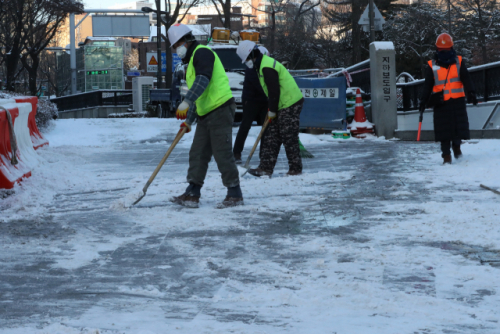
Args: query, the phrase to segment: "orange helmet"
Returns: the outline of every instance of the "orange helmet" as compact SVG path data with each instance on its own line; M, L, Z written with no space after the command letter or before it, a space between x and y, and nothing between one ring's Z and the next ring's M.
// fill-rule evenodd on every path
M440 49L445 49L452 48L454 44L453 41L452 37L448 34L446 33L441 33L437 38L436 43L436 47Z

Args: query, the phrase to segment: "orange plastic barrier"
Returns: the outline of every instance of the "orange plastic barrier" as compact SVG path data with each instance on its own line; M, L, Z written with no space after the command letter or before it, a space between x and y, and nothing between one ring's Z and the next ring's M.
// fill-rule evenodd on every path
M15 183L21 181L22 178L31 176L31 170L21 158L18 150L16 156L19 163L13 166L11 162L12 154L10 138L9 121L8 122L7 111L11 115L13 126L19 115L19 111L15 104L7 104L5 107L6 110L0 108L0 189L12 189Z
M49 144L48 140L44 138L37 127L35 118L37 110L38 98L36 97L29 96L25 97L13 97L17 103L26 102L31 103L32 107L32 110L29 116L28 125L30 131L31 141L33 142L33 146L35 150L41 147Z

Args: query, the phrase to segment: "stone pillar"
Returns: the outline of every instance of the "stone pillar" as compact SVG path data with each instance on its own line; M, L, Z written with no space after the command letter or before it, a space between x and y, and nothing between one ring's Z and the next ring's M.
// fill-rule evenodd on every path
M376 136L385 136L386 139L393 139L397 128L397 105L396 82L396 72L395 49L392 42L374 42L370 44L370 69L371 91L371 104L372 122L375 123Z

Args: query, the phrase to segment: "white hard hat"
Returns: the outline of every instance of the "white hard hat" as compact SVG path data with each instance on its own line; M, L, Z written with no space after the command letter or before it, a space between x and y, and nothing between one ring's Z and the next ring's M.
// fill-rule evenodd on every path
M242 41L238 46L236 52L238 56L242 59L242 63L244 63L251 52L255 47L256 45L257 44L251 41L245 40L246 41Z
M188 34L192 32L192 31L188 26L183 24L178 23L173 25L168 29L168 37L171 44L171 47L176 43L183 37Z
M259 46L258 48L260 52L264 55L269 56L270 54L267 48L263 46Z

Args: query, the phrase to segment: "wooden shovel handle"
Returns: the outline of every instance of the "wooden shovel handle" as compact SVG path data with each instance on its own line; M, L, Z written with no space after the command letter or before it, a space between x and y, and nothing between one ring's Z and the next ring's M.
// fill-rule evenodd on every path
M269 116L268 118L266 115L266 119L259 134L253 147L250 153L244 166L246 168L248 168L252 157L261 139L266 128L270 122Z
M146 192L149 186L152 182L158 173L169 156L177 144L186 132L187 130L186 126L179 131L171 145L162 159L151 176L143 189L144 193Z

